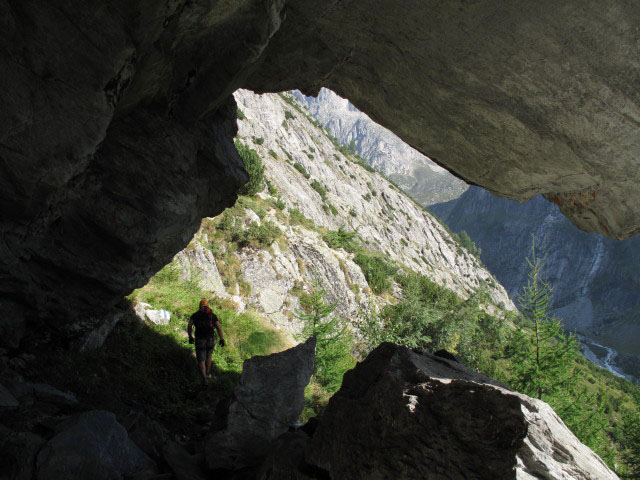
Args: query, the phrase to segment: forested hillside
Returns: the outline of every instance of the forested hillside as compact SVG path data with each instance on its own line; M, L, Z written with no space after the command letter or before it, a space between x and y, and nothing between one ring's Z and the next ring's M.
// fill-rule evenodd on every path
M579 231L561 214L557 206L541 198L535 198L525 204L521 204L497 197L478 187L472 187L458 199L429 207L435 213L455 232L465 231L481 251L480 256L487 267L507 289L513 299L526 281L526 267L518 260L530 247L533 234L540 255L546 259L543 275L554 285L552 313L563 319L566 327L577 332L606 347L613 347L621 355L614 355L611 360L612 368L640 378L640 297L637 293L640 289L640 237L619 241ZM600 362L606 359L607 351L591 344L591 349L600 356Z

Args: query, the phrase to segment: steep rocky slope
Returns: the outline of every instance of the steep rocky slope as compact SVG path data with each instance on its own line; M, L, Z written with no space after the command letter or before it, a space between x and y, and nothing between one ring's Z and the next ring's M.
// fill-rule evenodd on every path
M481 256L488 269L494 273L514 299L526 281L527 269L524 260L531 248L531 236L535 234L536 248L540 256L545 258L544 276L553 284L554 313L563 319L567 327L625 353L639 355L640 321L640 298L637 293L640 288L640 258L639 251L640 241L637 237L619 242L599 235L582 232L573 227L555 206L538 197L522 205L496 197L480 188L472 187L457 200L429 207L455 231L465 230L482 250Z
M331 248L323 239L322 231L343 229L356 234L366 248L382 254L385 259L425 275L465 297L482 287L488 289L494 303L508 309L515 308L504 290L476 259L457 244L438 221L379 174L363 167L338 151L323 129L306 116L295 99L287 94L254 94L240 89L235 95L240 113L238 139L257 151L265 165L265 178L270 187L259 194L256 200L244 205L239 222L245 230L253 221L257 226L269 221L283 233L281 240L263 248L245 248L232 254L233 259L224 261L239 264L239 280L225 282L219 272L220 259L226 252L213 253L207 246L215 240L209 238L209 228L215 220L206 220L193 242L176 257L186 279L193 272L200 272L204 285L220 296L236 302L243 309L249 305L278 325L293 333L300 330L300 324L294 317L300 288L309 288L317 281L326 289L330 299L338 304L338 313L353 319L372 302L386 302L383 298L373 295L360 268L353 260L354 254L339 248ZM273 204L282 202L282 212ZM310 221L297 220L301 215Z
M347 100L324 87L316 97L306 96L297 91L293 92L294 96L307 108L314 118L319 122L343 145L350 146L375 169L382 172L422 205L429 205L446 201L456 198L466 190L467 184L444 169L419 152L412 148L391 132L373 121L365 114L359 111Z

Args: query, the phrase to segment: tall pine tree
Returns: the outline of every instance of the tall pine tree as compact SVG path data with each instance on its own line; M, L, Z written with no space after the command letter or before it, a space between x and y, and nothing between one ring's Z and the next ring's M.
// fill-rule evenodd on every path
M318 285L314 285L312 292L303 294L300 298L301 310L296 312L296 317L305 323L301 336L301 340L312 336L316 336L316 358L314 372L314 379L320 385L331 395L339 389L342 383L342 378L345 372L354 366L355 360L351 355L353 336L340 317L333 314L337 305L325 302L326 291Z
M610 461L612 453L605 432L608 426L601 398L596 394L590 394L582 387L578 387L577 359L579 355L579 344L575 335L565 333L562 321L550 315L552 285L541 278L543 263L536 255L534 238L532 237L531 256L525 260L529 268L528 281L518 299L523 313L528 322L527 328L523 328L516 332L512 346L512 376L511 387L518 391L545 401L550 404L571 430L586 444L597 451L604 458Z
M534 238L532 238L531 257L526 259L529 268L528 281L518 299L523 313L530 323L531 333L522 329L516 335L513 359L514 389L543 400L557 399L568 394L575 383L574 371L576 358L579 352L577 338L571 334L565 334L563 326L560 320L549 315L552 288L549 282L542 280L541 275L543 263L536 255Z

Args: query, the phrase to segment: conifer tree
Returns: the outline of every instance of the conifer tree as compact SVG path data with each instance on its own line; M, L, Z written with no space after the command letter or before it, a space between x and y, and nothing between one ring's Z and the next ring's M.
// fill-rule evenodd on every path
M529 268L528 281L518 299L525 317L529 320L533 334L521 330L516 334L513 360L514 386L518 391L547 401L567 394L575 383L574 372L575 360L578 353L578 345L576 337L571 334L565 334L563 326L560 320L549 315L552 288L550 283L541 279L543 261L536 256L535 241L532 237L531 257L526 259Z
M578 371L576 367L579 354L579 343L574 334L565 334L563 325L559 319L550 316L552 286L541 278L543 263L536 255L534 238L532 238L531 256L526 260L529 267L528 281L518 299L525 317L529 322L528 328L520 329L515 335L512 345L512 376L511 387L518 391L545 401L549 403L570 429L587 445L598 452L601 457L611 462L614 454L610 447L606 432L610 428L605 414L603 401L597 393L588 393L584 387L579 387Z
M344 373L355 365L355 359L350 355L353 343L353 336L339 316L333 314L336 308L336 304L326 303L325 298L326 292L318 285L314 285L312 293L304 294L300 297L301 310L296 312L296 317L305 323L300 338L305 339L315 335L316 339L316 358L314 372L314 378L330 395L340 388Z
M627 470L626 475L622 478L631 478L640 479L640 411L628 411L624 414L622 422L623 438L622 445L623 449L623 458L625 461Z

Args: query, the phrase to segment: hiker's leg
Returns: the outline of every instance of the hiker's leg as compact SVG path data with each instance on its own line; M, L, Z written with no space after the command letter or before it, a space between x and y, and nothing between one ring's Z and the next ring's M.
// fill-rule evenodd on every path
M199 369L203 382L206 381L207 368L206 365L206 355L207 351L206 349L206 345L203 345L203 342L196 338L196 346L195 344L196 349L195 351Z
M214 339L210 338L207 342L206 348L206 374L209 375L211 369L212 363L212 356L215 343Z
M210 373L212 364L212 360L211 355L209 355L206 360L206 373L207 375Z

